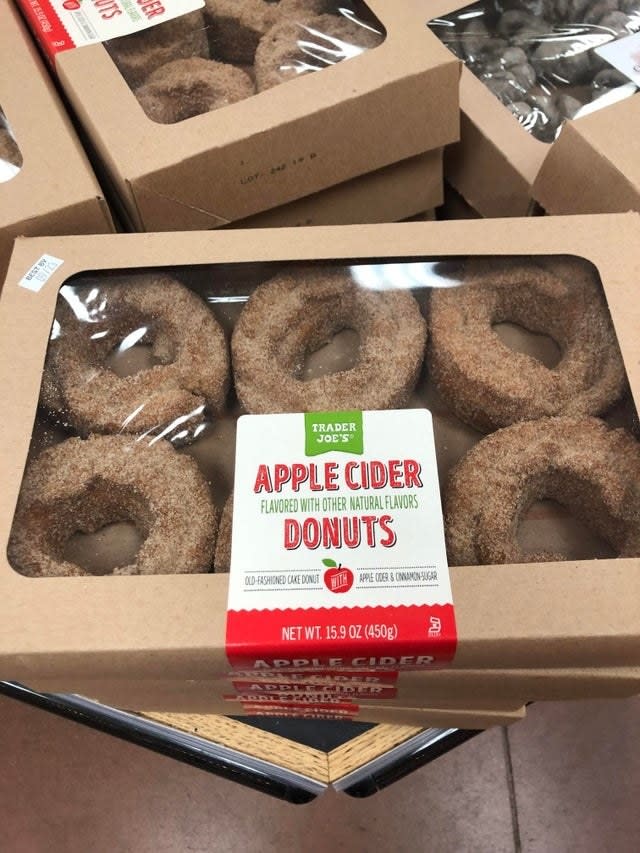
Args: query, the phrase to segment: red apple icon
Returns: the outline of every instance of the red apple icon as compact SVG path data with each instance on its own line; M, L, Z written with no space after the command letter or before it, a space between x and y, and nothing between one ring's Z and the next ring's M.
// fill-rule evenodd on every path
M323 579L326 587L333 593L347 593L352 586L354 581L354 575L351 569L342 565L329 558L321 560L323 564L329 568L324 572Z

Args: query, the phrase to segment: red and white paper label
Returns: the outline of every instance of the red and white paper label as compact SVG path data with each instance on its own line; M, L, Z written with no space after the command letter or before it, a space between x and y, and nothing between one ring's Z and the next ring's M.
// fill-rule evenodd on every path
M260 698L267 696L281 700L293 697L338 697L342 696L358 698L381 699L393 699L397 697L397 688L393 686L369 684L345 684L341 683L325 684L315 684L311 682L264 682L260 680L233 681L232 685L239 695Z
M283 681L287 683L330 684L344 684L351 683L361 685L376 684L393 687L397 683L399 672L395 670L380 669L376 670L367 670L359 669L355 670L329 669L307 669L301 668L296 670L284 669L280 671L272 669L234 670L227 674L232 682L241 681L257 681L264 682Z
M59 52L135 33L203 7L205 0L17 0L25 16L48 57L52 60Z
M341 412L245 416L238 420L231 565L227 623L227 654L232 667L243 670L262 670L417 669L434 667L452 661L456 645L456 629L447 562L431 414L425 410L414 409L401 411Z

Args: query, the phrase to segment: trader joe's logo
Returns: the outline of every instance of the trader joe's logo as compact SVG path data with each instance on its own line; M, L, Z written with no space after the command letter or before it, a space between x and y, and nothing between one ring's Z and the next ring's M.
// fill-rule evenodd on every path
M305 455L313 456L333 451L339 451L356 454L363 454L364 447L362 411L343 411L339 412L317 412L305 413Z

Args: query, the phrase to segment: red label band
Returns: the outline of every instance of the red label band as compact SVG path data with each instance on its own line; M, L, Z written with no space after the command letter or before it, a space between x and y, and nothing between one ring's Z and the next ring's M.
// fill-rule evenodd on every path
M235 694L225 695L225 699L231 700L236 699L243 702L302 702L306 703L323 702L328 702L332 703L366 699L382 702L396 698L397 691L394 687L390 690L383 693L350 693L346 695L342 693L334 694L319 690L313 690L290 693L274 690L269 693L253 693L249 690L243 690Z
M55 11L47 0L18 0L18 4L22 10L32 32L49 60L53 64L57 53L74 48L75 44Z
M294 711L288 710L269 710L262 708L252 708L246 707L244 709L247 715L257 717L271 717L322 720L339 720L350 721L355 718L355 714L343 713L331 713L324 711L317 711L312 709L298 710Z
M350 703L324 703L320 702L310 703L275 702L255 703L254 702L242 702L243 709L249 713L254 711L261 712L270 711L271 713L286 712L294 714L298 712L307 713L318 712L344 716L352 716L358 713L360 709L358 704Z
M236 669L314 669L339 668L374 670L379 667L403 670L429 669L448 663L454 658L457 639L453 604L440 605L388 606L318 609L227 611L226 651L231 666Z
M390 699L396 697L397 689L393 686L370 684L346 684L342 683L320 684L301 682L290 683L286 682L238 681L234 680L232 684L234 689L239 693L252 695L257 697L266 696L282 697L291 696L344 696L360 698Z
M300 682L308 684L340 684L355 683L359 685L377 684L391 686L397 684L399 670L342 670L312 669L280 670L274 667L273 669L235 670L227 674L232 680L255 681L265 682L278 680L278 683L295 683Z

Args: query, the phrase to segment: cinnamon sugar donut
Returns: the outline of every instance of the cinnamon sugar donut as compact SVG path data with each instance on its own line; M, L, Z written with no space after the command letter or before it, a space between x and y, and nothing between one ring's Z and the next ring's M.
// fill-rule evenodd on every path
M366 50L377 46L384 40L381 34L368 26L354 22L345 16L326 15L291 17L277 23L261 39L255 54L255 73L258 92L265 90L309 72L318 70L358 55Z
M209 58L209 48L204 16L200 9L132 34L108 41L107 49L121 73L131 88L139 87L152 72L171 61L196 57Z
M217 573L226 573L230 572L231 558L232 525L233 515L233 500L234 494L232 492L226 501L221 515L216 544L214 560L214 571Z
M593 273L585 267L558 261L552 269L530 263L514 262L496 269L494 262L488 261L470 264L460 286L434 290L431 296L430 333L430 371L442 396L457 417L479 430L487 431L519 421L557 415L596 415L606 410L622 395L625 385L625 371L606 303ZM531 356L511 350L500 340L492 327L503 322L514 322L532 332L546 334L555 340L562 353L559 364L549 369Z
M277 276L256 289L243 309L232 336L232 355L236 393L245 410L252 413L296 412L324 410L383 409L404 406L413 388L421 367L426 339L426 325L414 297L406 290L372 290L359 287L344 270L301 268ZM344 328L358 332L360 340L357 364L350 369L304 381L298 378L305 356L319 348Z
M91 436L87 439L72 438L44 451L28 468L23 481L8 548L10 562L22 574L33 577L84 576L91 573L64 558L65 545L75 532L93 533L114 522L130 521L145 537L134 563L113 569L115 575L165 574L206 572L210 570L217 531L217 516L211 500L207 484L193 459L176 452L168 441L159 440L146 443L141 437L121 436Z
M204 18L209 27L210 48L212 57L228 62L249 65L253 63L257 46L262 36L281 19L294 15L307 15L320 14L335 5L335 0L205 0Z
M535 501L552 499L565 506L610 544L619 556L640 556L640 445L623 429L610 430L600 419L561 417L518 423L484 438L463 457L450 476L446 493L445 520L448 556L452 565L519 563L563 560L562 555L547 553L524 554L516 538L519 521Z
M194 57L172 61L154 71L142 86L135 90L135 95L147 116L158 123L171 124L218 109L249 97L255 93L254 83L245 72L231 65L200 58Z
M110 280L106 286L98 282L101 300L92 303L100 306L92 316L86 304L79 300L80 308L71 300L78 315L61 299L55 316L59 330L50 340L41 392L41 403L58 414L83 436L92 431L109 433L124 432L136 434L163 429L168 431L169 425L194 427L205 421L206 409L216 413L223 409L229 382L229 360L225 336L214 316L201 299L177 281L164 274L148 274ZM119 376L105 365L106 357L130 335L134 336L136 343L150 343L153 355L160 363L132 375Z

